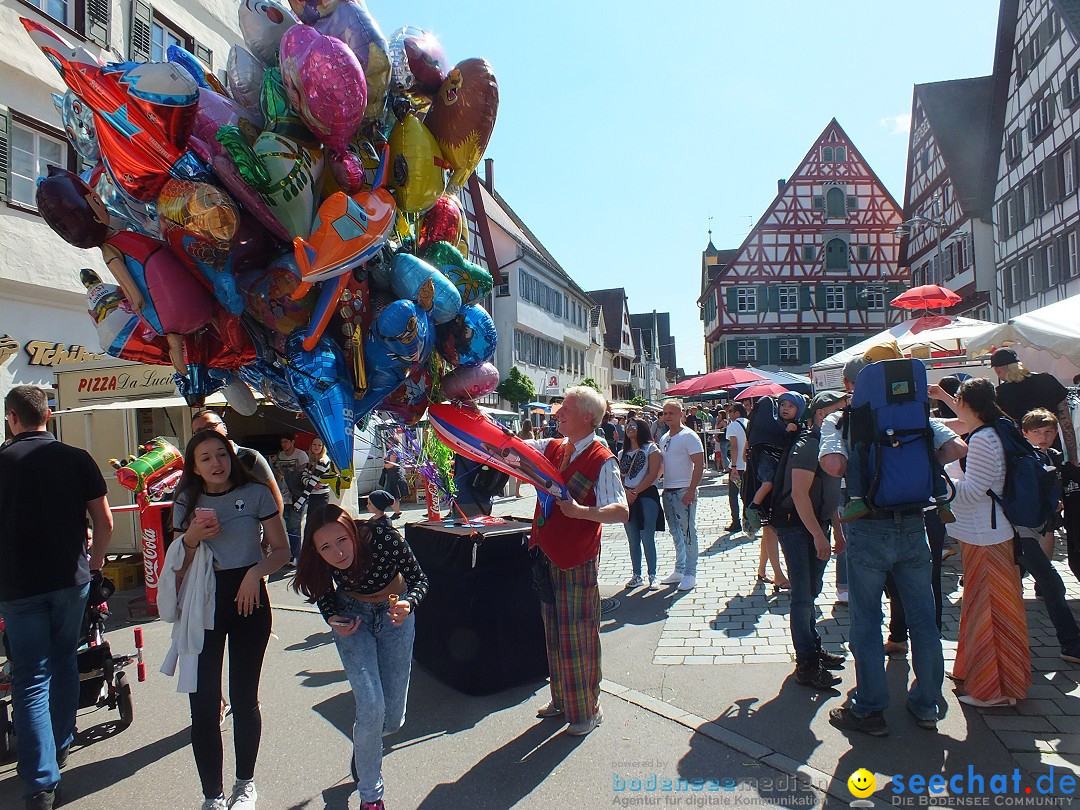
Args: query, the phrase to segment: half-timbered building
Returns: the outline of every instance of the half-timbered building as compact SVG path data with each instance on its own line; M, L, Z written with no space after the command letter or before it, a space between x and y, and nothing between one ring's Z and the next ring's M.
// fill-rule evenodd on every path
M1000 131L992 122L994 76L987 76L915 85L913 95L905 191L904 224L900 246L900 265L910 269L911 285L939 284L957 292L964 300L949 312L991 321L1000 316L1000 300L997 293L992 216Z
M996 254L999 290L1003 303L1003 318L1012 317L1080 292L1080 201L1077 194L1080 138L1080 6L1066 0L1003 0L1000 13L995 77L1003 96L1003 118L995 188Z
M778 194L734 255L717 272L711 286L715 293L702 295L702 314L710 340L706 354L710 365L751 365L770 369L806 370L816 361L836 353L899 320L899 312L888 307L888 301L908 286L907 271L898 267L898 229L902 220L899 206L834 118L818 137L789 180L778 182Z

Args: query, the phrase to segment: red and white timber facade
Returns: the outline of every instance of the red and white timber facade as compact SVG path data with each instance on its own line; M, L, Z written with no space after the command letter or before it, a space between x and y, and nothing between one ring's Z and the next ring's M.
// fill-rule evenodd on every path
M804 371L821 360L901 320L902 312L888 306L888 301L908 286L907 270L898 267L900 208L834 118L819 136L789 180L779 182L777 196L732 258L719 270L700 300L706 331L706 358L711 367L717 359L725 365Z

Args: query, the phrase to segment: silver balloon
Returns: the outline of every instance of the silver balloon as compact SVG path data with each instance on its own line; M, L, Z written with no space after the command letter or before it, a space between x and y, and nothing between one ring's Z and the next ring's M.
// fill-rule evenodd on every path
M223 394L231 407L242 416L250 416L256 413L258 404L249 386L235 374L230 374L223 390Z
M67 137L78 154L86 160L95 162L100 159L100 148L96 134L96 129L91 108L75 95L70 89L62 95L54 93L52 99L61 119Z
M238 104L249 109L260 110L260 91L267 66L241 45L233 45L229 53L226 68L229 94Z
M239 26L245 42L251 53L267 66L277 65L279 60L278 51L281 39L285 32L300 22L287 3L278 2L278 0L245 0L239 7L238 16Z

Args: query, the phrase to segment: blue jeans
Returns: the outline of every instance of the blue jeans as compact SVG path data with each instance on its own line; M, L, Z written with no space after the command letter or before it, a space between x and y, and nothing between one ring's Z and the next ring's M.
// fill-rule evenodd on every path
M339 592L337 599L338 613L343 616L360 618L362 624L351 636L343 636L334 631L334 639L354 695L353 758L358 778L357 789L361 802L375 802L382 798L384 790L381 768L383 749L382 736L398 731L404 723L411 670L413 643L415 632L415 618L411 613L402 625L395 627L390 621L387 602L359 602Z
M857 687L851 702L852 711L859 717L888 708L889 694L885 671L882 632L882 598L886 576L891 573L904 605L911 639L912 667L916 678L909 691L908 702L914 714L921 719L937 719L944 673L944 665L940 635L936 624L932 583L932 560L921 513L876 520L865 518L850 523L846 530L849 580L849 606L851 617L851 648L856 661Z
M1049 617L1055 629L1057 638L1062 651L1074 655L1080 652L1080 630L1067 602L1065 586L1060 576L1040 546L1038 536L1029 530L1019 529L1018 559L1022 568L1032 575L1042 597Z
M820 595L827 561L818 558L813 538L803 525L789 528L774 527L785 559L790 586L790 630L797 661L801 663L815 659L821 648L820 637L816 630L815 599ZM829 529L826 524L825 529L827 537Z
M837 592L848 591L848 569L847 554L846 550L835 555L835 585Z
M298 561L301 547L302 538L301 529L303 517L305 509L296 510L292 504L285 504L283 517L287 533L291 556L294 562Z
M695 527L697 499L688 507L682 503L682 499L686 492L686 487L676 489L665 489L663 493L663 508L674 542L676 558L675 572L688 576L696 576L698 553L698 541Z
M650 498L639 498L643 515L643 528L639 529L633 520L625 524L625 530L629 540L629 545L633 576L641 576L642 547L643 547L647 565L648 574L651 578L657 574L657 553L655 543L655 528L660 508L659 502Z
M77 653L83 618L87 605L89 584L85 584L0 603L0 611L10 647L13 676L12 695L15 731L18 744L18 773L24 782L24 796L55 789L61 779L56 760L57 751L71 744L74 738L80 690Z

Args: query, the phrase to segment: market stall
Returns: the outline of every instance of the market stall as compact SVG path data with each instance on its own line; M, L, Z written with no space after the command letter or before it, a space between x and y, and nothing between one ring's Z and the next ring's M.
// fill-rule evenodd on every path
M1080 296L1074 296L1042 308L1011 318L1007 323L995 326L970 341L968 348L969 356L976 357L991 353L994 349L1005 346L1014 347L1023 363L1033 371L1050 373L1068 385L1080 371Z

